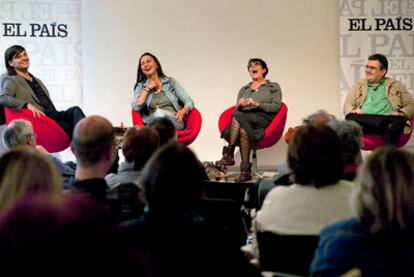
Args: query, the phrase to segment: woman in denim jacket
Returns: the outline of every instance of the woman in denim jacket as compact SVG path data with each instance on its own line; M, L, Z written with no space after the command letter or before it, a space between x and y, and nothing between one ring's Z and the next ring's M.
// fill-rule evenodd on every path
M146 52L140 58L137 73L137 81L134 87L134 97L131 105L133 110L138 111L141 113L144 123L146 124L156 117L161 117L165 116L172 120L177 129L184 129L185 127L183 119L194 107L194 103L192 99L175 79L168 77L163 73L161 65L157 58L153 54Z

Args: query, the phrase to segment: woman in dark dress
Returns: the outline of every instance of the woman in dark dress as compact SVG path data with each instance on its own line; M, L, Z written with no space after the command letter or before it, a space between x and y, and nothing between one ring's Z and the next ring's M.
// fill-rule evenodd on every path
M232 116L230 126L223 131L222 138L228 138L229 142L228 146L224 148L222 159L216 162L219 165L235 165L234 154L235 146L239 144L241 155L240 176L234 181L239 182L244 182L252 179L250 157L251 144L260 140L264 135L266 129L280 109L281 105L281 90L279 84L275 82L271 82L265 78L269 71L266 63L261 59L255 58L249 60L247 68L252 81L240 89L237 99L236 109Z

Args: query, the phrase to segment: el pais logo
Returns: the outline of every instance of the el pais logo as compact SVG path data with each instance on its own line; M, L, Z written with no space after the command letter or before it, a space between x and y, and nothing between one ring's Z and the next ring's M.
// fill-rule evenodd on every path
M54 22L50 23L25 23L7 22L3 22L2 25L1 33L3 37L32 37L55 38L64 38L68 36L68 25L66 24Z
M406 31L411 32L413 29L414 1L410 0L376 0L378 1L370 0L371 1L363 0L342 0L340 3L340 16L347 19L348 23L347 31Z

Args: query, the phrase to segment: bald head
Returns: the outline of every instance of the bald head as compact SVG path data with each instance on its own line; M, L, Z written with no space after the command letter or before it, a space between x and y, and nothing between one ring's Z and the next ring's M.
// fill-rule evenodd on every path
M73 150L78 163L82 166L89 166L97 163L113 148L115 136L112 124L106 118L99 116L89 116L79 121L74 129L72 145L73 145Z

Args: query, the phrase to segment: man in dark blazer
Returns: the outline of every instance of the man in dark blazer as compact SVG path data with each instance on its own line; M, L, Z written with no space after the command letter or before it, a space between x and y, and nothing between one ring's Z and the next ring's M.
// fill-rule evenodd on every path
M33 112L33 117L38 117L47 116L53 119L63 128L71 139L73 130L78 121L85 117L81 109L76 106L64 111L57 111L50 97L48 90L42 82L28 71L30 63L30 61L25 49L19 45L13 45L6 50L5 55L5 64L7 72L0 77L0 105L6 107L16 110L20 110L26 108Z

